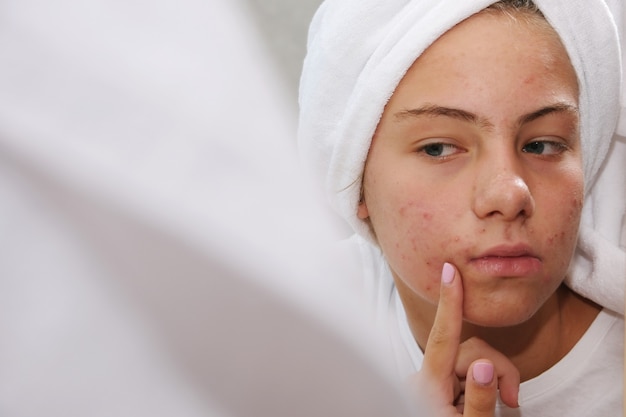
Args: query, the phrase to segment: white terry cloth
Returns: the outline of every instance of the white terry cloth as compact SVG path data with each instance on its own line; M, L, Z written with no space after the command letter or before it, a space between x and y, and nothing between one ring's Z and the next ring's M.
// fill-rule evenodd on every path
M626 277L626 137L616 136L610 153L591 191L587 196L583 214L577 249L567 282L570 287L579 293L617 312L624 313L624 281Z
M304 64L300 90L300 121L298 137L301 152L325 178L325 187L332 205L357 233L374 242L366 223L357 218L357 212L362 172L372 138L385 105L405 73L419 55L436 39L456 24L494 2L486 0L326 0L319 9L312 22L309 33L308 52ZM584 210L580 249L576 254L569 283L574 289L604 306L623 312L624 252L618 248L618 238L605 237L599 230L618 230L622 227L609 218L600 220L595 217L601 213L593 208L620 206L619 193L610 193L611 172L605 167L601 178L602 190L595 193L593 187L610 147L620 108L621 57L616 23L604 0L536 0L535 2L562 39L578 76L580 85L580 122L585 180L588 193ZM618 154L613 165L622 163Z
M626 83L622 82L622 100L616 135L607 159L599 173L595 183L588 194L583 215L579 247L568 283L574 290L595 300L607 307L624 313L624 280L626 276L626 106L624 102ZM618 30L621 46L626 44L626 10L620 0L607 0L608 6L615 19ZM625 59L622 47L622 64Z

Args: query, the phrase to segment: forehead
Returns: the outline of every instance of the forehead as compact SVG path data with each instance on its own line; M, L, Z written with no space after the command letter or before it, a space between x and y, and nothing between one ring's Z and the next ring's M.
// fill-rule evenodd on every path
M459 23L445 33L429 47L425 51L416 61L424 60L435 55L443 53L455 57L464 56L474 54L478 56L489 55L493 48L497 48L503 59L514 56L524 60L540 60L547 65L553 64L571 66L567 53L557 33L542 16L528 12L519 11L512 14L493 10L485 10Z
M401 101L400 105L411 105L410 101L437 98L454 101L462 100L465 106L481 100L503 100L516 93L516 98L526 100L531 107L534 101L545 100L545 96L566 94L578 100L578 85L577 78L566 51L557 34L541 16L523 12L524 16L520 17L497 11L483 11L458 24L435 41L412 65L396 89L389 104Z

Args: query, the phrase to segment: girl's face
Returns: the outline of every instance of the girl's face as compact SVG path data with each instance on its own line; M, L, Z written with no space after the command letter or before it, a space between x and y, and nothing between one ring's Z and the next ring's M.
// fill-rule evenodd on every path
M578 125L578 86L576 76L565 50L547 23L521 18L517 21L500 14L480 13L461 23L437 40L414 64L400 83L384 111L368 155L363 182L364 197L358 208L358 217L369 220L389 264L403 299L409 297L414 305L434 308L438 300L439 284L443 262L450 262L460 270L464 288L464 314L467 321L484 326L511 326L529 319L555 291L564 278L575 246L583 197L583 182Z

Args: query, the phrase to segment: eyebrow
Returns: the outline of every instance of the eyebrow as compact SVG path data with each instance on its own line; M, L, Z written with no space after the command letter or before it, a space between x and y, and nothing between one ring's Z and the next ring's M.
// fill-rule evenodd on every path
M565 103L555 103L555 104L544 107L538 110L522 116L518 120L518 125L522 125L533 121L549 114L558 113L568 113L575 116L578 116L578 108L569 104Z
M433 117L442 116L468 122L489 128L493 127L493 124L487 119L470 112L460 109L430 104L425 105L414 109L404 110L396 113L395 116L398 119L403 119L409 117L429 116ZM520 126L538 119L544 116L555 113L567 113L578 116L578 108L567 103L559 102L541 108L518 118L517 123Z
M493 125L489 121L470 112L460 109L447 107L431 104L427 104L418 108L401 111L395 114L396 118L401 119L409 117L429 116L432 117L443 116L488 127Z

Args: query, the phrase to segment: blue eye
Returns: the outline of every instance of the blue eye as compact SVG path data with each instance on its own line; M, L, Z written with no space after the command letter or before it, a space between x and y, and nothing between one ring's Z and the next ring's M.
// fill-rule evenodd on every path
M540 155L557 155L563 152L567 149L567 146L561 143L554 142L550 141L536 141L526 144L521 150L526 153L530 153Z
M418 151L424 153L429 156L437 158L438 157L446 157L451 155L457 152L458 148L452 144L440 143L430 143L432 144L427 144L421 147Z

